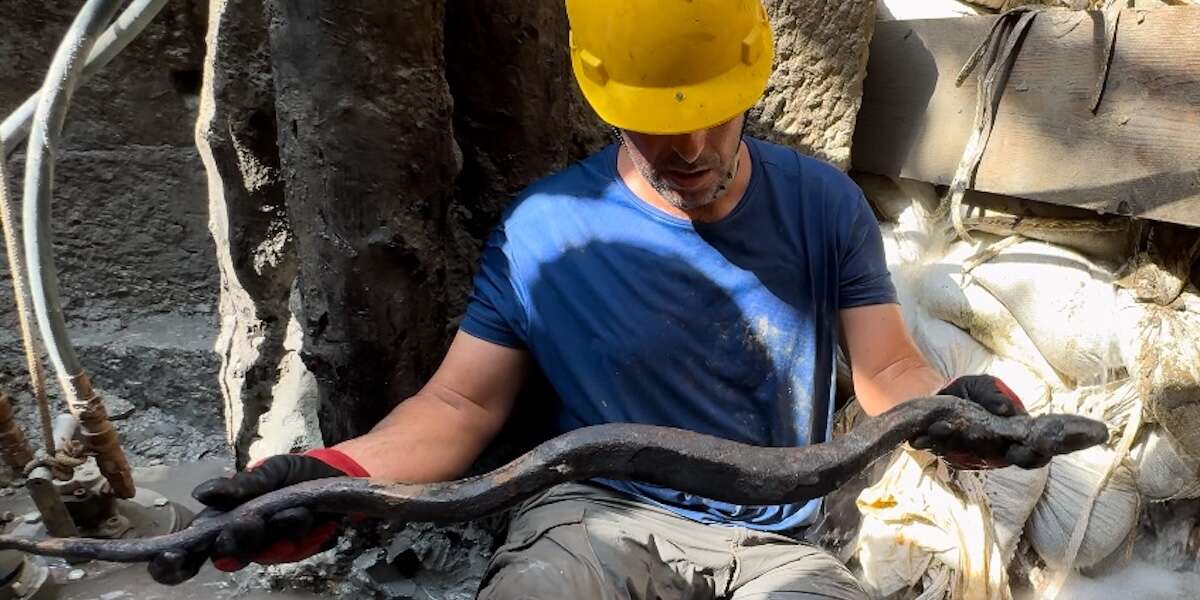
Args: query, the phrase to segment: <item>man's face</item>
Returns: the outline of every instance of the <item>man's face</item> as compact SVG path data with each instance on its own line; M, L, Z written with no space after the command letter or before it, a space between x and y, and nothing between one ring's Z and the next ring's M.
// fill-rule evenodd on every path
M687 134L671 135L651 135L622 130L621 134L633 164L662 198L676 208L687 211L704 207L722 196L731 184L737 171L741 137L745 115L740 115L732 120L712 128Z

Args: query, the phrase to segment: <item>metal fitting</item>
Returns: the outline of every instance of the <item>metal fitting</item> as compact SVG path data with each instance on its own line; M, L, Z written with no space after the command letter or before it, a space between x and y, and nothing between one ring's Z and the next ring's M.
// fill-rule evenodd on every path
M16 470L21 471L34 459L33 451L28 441L15 422L10 398L0 391L0 456L6 464Z
M30 474L26 482L26 487L35 504L48 532L55 537L78 537L79 532L65 504L62 496L58 488L55 484L54 477L50 470L45 467L37 467Z
M136 493L131 468L123 451L120 446L118 436L109 420L105 406L92 387L89 379L85 373L70 379L69 384L74 393L68 395L70 412L78 419L80 426L80 434L86 450L94 456L101 472L110 485L114 494L120 498L132 498Z

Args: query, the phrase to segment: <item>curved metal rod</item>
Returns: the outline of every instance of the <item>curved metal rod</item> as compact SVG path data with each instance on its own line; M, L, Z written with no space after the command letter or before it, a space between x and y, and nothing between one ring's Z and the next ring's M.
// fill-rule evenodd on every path
M1075 415L997 417L971 402L947 396L911 400L879 416L865 420L849 434L826 443L797 448L759 447L674 428L627 424L610 424L579 429L550 440L492 473L446 483L410 484L343 478L311 481L272 492L224 514L196 522L179 533L137 540L50 539L41 541L0 535L0 548L74 559L147 563L160 554L207 550L225 525L239 519L259 519L289 508L308 507L322 512L352 514L414 522L453 522L470 520L498 512L559 483L599 478L643 481L721 501L747 505L763 505L802 502L828 494L901 443L934 434L959 446L1008 450L1019 446L1049 457L1097 445L1109 439L1107 427L1098 421Z
M166 4L168 0L134 0L98 39L88 56L81 78L86 80L104 68L140 34ZM0 159L9 157L25 139L29 132L40 97L40 91L33 94L28 98L0 124Z
M15 204L8 200L8 181L6 159L0 154L0 228L2 228L19 328L31 389L38 409L47 456L55 456L56 448L51 420L51 412L40 360L32 330L33 325L27 300L28 287L26 281L25 263L23 253L17 238L16 224L19 217ZM0 406L1 413L4 406Z
M135 494L131 472L101 400L96 395L70 343L59 299L57 274L54 266L50 224L50 204L53 190L54 158L72 96L80 81L85 61L100 34L120 8L121 0L88 0L75 19L56 52L43 85L28 143L24 191L23 232L31 297L43 343L58 376L71 412L80 420L88 449L95 454L100 470L119 497L130 498Z

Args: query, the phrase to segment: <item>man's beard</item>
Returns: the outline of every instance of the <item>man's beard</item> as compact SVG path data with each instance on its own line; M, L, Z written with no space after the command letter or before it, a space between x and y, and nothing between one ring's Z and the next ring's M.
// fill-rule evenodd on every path
M732 185L739 168L741 155L740 147L747 127L743 124L742 131L738 138L738 145L734 153L733 159L724 171L717 184L710 192L700 197L691 199L686 198L679 192L668 185L657 173L653 166L637 153L629 151L628 155L637 171L665 201L675 208L685 211L694 210L708 206L723 196ZM625 139L618 128L612 128L615 138L620 146L626 145Z
M633 161L641 174L662 198L675 208L685 211L700 209L711 204L723 196L732 185L739 167L740 159L740 146L733 159L720 178L717 184L708 192L699 197L687 198L678 191L670 187L655 171L649 164L642 161Z

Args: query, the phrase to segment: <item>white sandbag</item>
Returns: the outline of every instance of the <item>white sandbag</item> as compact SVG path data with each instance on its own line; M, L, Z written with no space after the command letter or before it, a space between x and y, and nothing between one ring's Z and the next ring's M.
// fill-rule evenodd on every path
M981 479L988 502L996 535L997 544L1006 563L1011 560L1016 550L1025 526L1045 488L1049 475L1049 467L1029 470L1016 467L1007 468L976 472L972 474Z
M1104 380L1110 372L1124 367L1119 342L1112 325L1117 317L1116 287L1112 275L1097 267L1078 253L1044 242L1024 241L1004 249L993 259L977 266L970 275L1006 307L1050 364L1058 371L1081 383L1087 384Z
M898 537L893 527L880 519L864 518L859 530L855 552L862 569L859 579L873 598L886 598L915 586L930 568L933 558L932 553L902 537Z
M1046 359L1007 307L985 289L962 274L960 265L976 252L976 246L956 242L942 259L920 268L913 287L921 305L934 317L952 323L965 331L999 357L1022 362L1035 372L1043 381L1057 389L1065 389L1066 385L1059 374Z
M1069 391L1056 393L1051 402L1051 412L1075 414L1089 417L1106 423L1114 437L1122 435L1134 411L1141 411L1142 407L1136 383L1133 379L1127 378L1121 380L1090 386L1082 386Z
M949 380L967 375L973 375L989 372L994 358L991 352L968 334L954 325L932 317L922 311L915 321L908 321L914 341L933 368Z
M984 372L1000 379L1020 398L1029 413L1037 415L1052 412L1051 407L1053 388L1042 378L1026 365L1018 361L1002 357L995 357Z
M921 209L911 207L901 212L896 223L885 222L880 225L886 262L894 277L903 276L905 269L914 269L926 260L934 241L925 228Z
M857 503L864 519L854 548L862 571L861 581L875 597L884 597L910 588L940 564L952 570L950 597L959 600L1006 600L1010 598L1005 558L993 524L986 490L978 478L968 474L957 482L943 463L928 453L905 449L897 452L881 480L860 494ZM1020 527L1018 523L1010 523L1003 528L1009 532Z
M1142 440L1134 447L1131 456L1136 466L1136 487L1142 495L1151 500L1160 501L1200 497L1200 464L1180 452L1171 441L1158 427L1149 427L1144 431Z
M904 195L896 181L886 176L867 173L854 173L850 176L860 188L881 223L895 223L901 213L912 205L912 199Z
M1135 315L1125 321L1135 321L1134 325L1121 326L1122 344L1130 355L1130 372L1136 375L1139 393L1152 416L1171 436L1178 448L1194 460L1200 461L1200 297L1190 288L1170 308L1151 303L1138 303L1126 312Z
M924 223L930 222L927 216L936 210L941 202L934 185L925 182L865 173L856 173L851 176L862 190L869 203L884 222L897 223L902 219L902 215L916 206L920 214L912 215ZM910 224L917 221L913 219Z
M914 341L931 364L941 375L950 378L985 372L994 356L989 351L966 332L952 324L932 316L923 305L920 289L915 285L920 276L928 267L921 263L921 255L927 251L919 242L902 242L897 237L897 231L903 229L904 225L886 223L883 227L886 251L889 257L889 266L904 320Z
M1126 465L1120 466L1101 491L1088 520L1086 532L1073 565L1063 564L1072 533L1097 485L1113 461L1113 450L1102 446L1058 457L1051 462L1045 490L1038 502L1026 527L1026 534L1032 546L1046 563L1055 569L1085 568L1098 564L1121 547L1137 523L1140 499L1131 469Z

